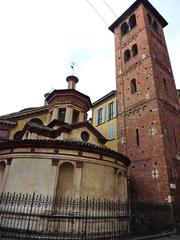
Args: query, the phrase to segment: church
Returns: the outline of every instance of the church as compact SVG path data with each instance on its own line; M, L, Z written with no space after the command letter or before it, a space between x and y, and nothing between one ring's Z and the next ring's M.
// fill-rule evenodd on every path
M67 76L68 88L54 91L45 95L45 105L37 108L30 108L0 117L0 136L1 140L0 147L0 188L1 192L39 194L52 196L55 195L61 197L84 198L88 197L98 199L120 200L122 202L127 202L127 168L131 161L125 156L106 147L105 144L107 140L102 134L87 121L87 113L91 106L91 101L89 97L80 92L75 89L78 79L76 76Z
M90 197L101 198L127 200L127 173L130 179L131 198L155 203L180 202L180 130L179 126L180 118L180 107L174 79L163 30L168 24L164 18L152 5L148 0L137 0L108 28L114 35L115 42L116 90L107 95L103 100L110 96L117 100L107 103L111 109L111 113L107 120L112 122L116 129L111 129L111 138L117 136L116 146L108 148L107 140L103 135L101 131L106 118L102 115L106 112L103 107L96 101L97 118L92 126L87 119L87 112L91 109L92 105L89 97L75 90L78 78L74 76L67 77L68 89L55 90L45 96L45 106L27 109L0 117L0 186L1 192L35 192L44 194L70 196L77 197L89 195Z

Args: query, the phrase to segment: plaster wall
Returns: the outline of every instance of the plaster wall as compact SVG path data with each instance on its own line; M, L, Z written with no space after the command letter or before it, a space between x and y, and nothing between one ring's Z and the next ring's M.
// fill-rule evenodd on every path
M17 159L13 159L11 165L9 169L9 172L5 186L5 192L13 192L30 193L36 192L37 194L52 195L53 195L54 184L56 171L56 168L53 167L50 159L46 159L26 158L15 158Z

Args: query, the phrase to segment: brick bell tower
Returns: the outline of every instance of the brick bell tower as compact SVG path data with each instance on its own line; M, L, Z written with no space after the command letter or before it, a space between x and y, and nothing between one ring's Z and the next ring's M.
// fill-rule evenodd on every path
M131 197L136 199L154 202L180 202L180 109L170 61L163 31L163 29L168 23L150 3L148 0L136 0L109 28L114 34L115 40L116 76L117 100L118 118L117 116L118 136L118 150L129 157L132 161L129 172L131 183Z

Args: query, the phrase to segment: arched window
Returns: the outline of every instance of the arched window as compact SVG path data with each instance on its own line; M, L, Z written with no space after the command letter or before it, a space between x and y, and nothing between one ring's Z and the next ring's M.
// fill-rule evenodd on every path
M37 118L34 118L32 119L28 122L33 123L40 125L43 125L43 123L41 119Z
M130 29L134 28L136 26L137 22L136 21L136 17L134 13L129 19L129 23Z
M133 94L137 92L137 88L136 81L137 80L133 79L131 81L131 94Z
M62 164L59 169L58 179L57 186L57 192L56 190L57 196L68 197L73 197L74 195L74 167L71 163L67 162L66 162Z
M121 26L121 36L122 36L126 35L129 31L129 27L127 23L125 21Z
M155 19L152 26L155 32L158 32L158 25Z
M0 164L0 187L2 184L5 171L6 165L4 161L1 161Z
M150 14L147 14L149 25L152 26L152 18Z
M137 44L134 44L132 47L132 51L131 49L132 53L132 55L134 58L137 54L138 56L138 49Z
M125 63L130 60L131 56L130 51L128 48L124 53L124 61Z

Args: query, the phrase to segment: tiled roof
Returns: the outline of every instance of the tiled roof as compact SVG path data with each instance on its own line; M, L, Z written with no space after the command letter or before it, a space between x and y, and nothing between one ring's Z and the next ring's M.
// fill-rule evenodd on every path
M122 161L127 167L130 163L130 162L129 158L120 153L117 152L106 147L102 147L88 143L75 141L71 141L53 140L7 140L9 141L1 142L0 145L0 150L7 149L12 149L17 147L26 148L28 147L33 148L48 148L61 149L76 150L84 152L89 152L107 156L114 158L118 161Z
M65 132L69 132L73 130L74 129L85 127L86 127L98 138L99 142L105 144L107 141L107 139L91 124L87 121L74 124L63 124L59 122L61 121L56 120L45 126L37 123L31 122L27 122L23 130L21 132L20 130L20 135L17 136L21 138L22 138L24 134L27 130L30 132L34 132L39 134L43 136L46 136L53 139L57 138L61 133ZM60 128L56 129L51 128L55 125L54 124L60 126L58 127ZM55 123L53 124L51 123Z
M17 123L14 121L7 120L1 119L0 120L0 124L3 125L12 126L16 126Z
M6 115L0 116L0 119L3 119L1 120L6 119L4 120L12 119L16 119L26 117L29 115L29 116L33 116L33 115L38 113L45 112L48 110L48 106L42 106L40 107L30 108L24 109L18 112L11 113Z
M113 90L107 94L96 101L92 104L92 107L94 107L103 102L115 96L116 96L116 92L117 91Z

